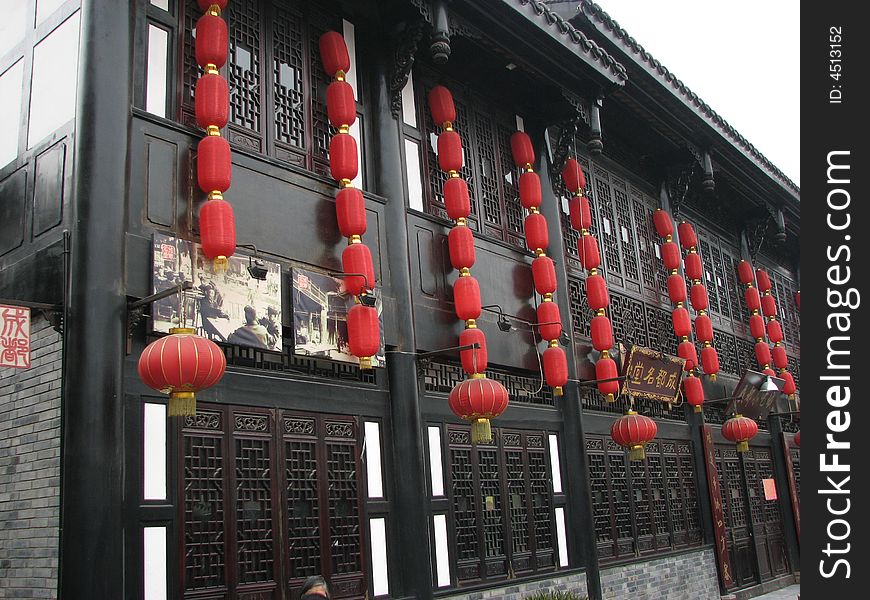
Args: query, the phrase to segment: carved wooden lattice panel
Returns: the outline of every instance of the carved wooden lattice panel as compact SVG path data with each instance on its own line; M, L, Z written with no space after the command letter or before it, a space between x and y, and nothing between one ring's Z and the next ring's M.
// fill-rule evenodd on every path
M640 266L638 262L638 257L636 235L637 228L632 218L632 205L629 199L627 184L622 180L612 176L614 199L614 207L616 211L616 236L619 241L623 262L624 271L627 279L640 283ZM636 291L640 291L639 285Z
M606 175L599 175L597 168L590 183L590 187L594 188L594 193L589 193L591 209L596 216L599 227L593 231L600 245L603 262L603 275L617 285L622 285L622 278L623 270L620 258L620 248L615 224L613 203L614 198L611 186Z
M647 304L646 309L647 326L649 337L648 342L650 348L675 356L677 354L678 340L673 331L671 313L667 310L648 305Z
M718 290L715 284L715 272L712 248L712 244L699 234L699 244L698 251L702 258L704 281L707 290L709 305L709 312L714 315L722 316Z
M328 520L331 544L332 573L337 574L360 572L362 562L361 551L359 501L357 474L358 466L356 453L354 425L350 422L338 422L326 421L326 448L327 458L329 518Z
M534 530L535 536L533 542L536 555L536 563L539 570L552 567L556 564L553 540L553 518L554 512L551 491L548 454L544 449L544 435L537 435L527 434L526 439L528 466L531 494L531 510L533 514Z
M526 377L521 375L488 369L486 373L487 377L502 383L508 391L511 402L519 402L549 406L554 406L554 397L551 389L546 386L541 387L539 375ZM423 378L426 391L431 392L449 393L457 384L465 379L465 375L460 366L452 364L432 361L427 363L423 369Z
M527 502L527 493L525 477L525 468L523 462L523 454L521 450L511 450L505 449L504 453L507 487L508 510L510 521L512 552L516 554L529 551L530 547Z
M631 191L633 214L638 242L639 262L643 286L646 294L657 302L667 297L667 288L666 284L668 273L657 253L657 247L660 241L652 223L652 215L655 204L646 196L633 187Z
M666 489L663 478L662 459L658 453L650 451L647 456L647 464L651 493L650 499L651 503L653 524L657 547L671 547L669 515L669 506L666 500Z
M272 35L272 48L273 52L272 69L273 99L275 105L274 118L275 137L276 143L302 150L306 149L305 98L305 61L302 16L293 6L277 5L275 9L275 16Z
M227 65L230 94L230 115L231 131L229 138L231 142L244 146L250 150L262 152L264 148L261 130L261 120L263 79L261 69L262 60L261 43L261 11L262 3L252 0L241 0L230 3L226 15L230 39L229 54Z
M272 581L274 576L275 549L274 545L271 437L259 438L236 437L235 444L236 541L239 583L251 583ZM261 416L262 421L267 422L267 416Z
M631 344L647 347L649 343L647 335L647 326L645 310L645 306L643 302L621 294L610 293L610 304L608 312L612 323L615 343L622 342L627 346Z

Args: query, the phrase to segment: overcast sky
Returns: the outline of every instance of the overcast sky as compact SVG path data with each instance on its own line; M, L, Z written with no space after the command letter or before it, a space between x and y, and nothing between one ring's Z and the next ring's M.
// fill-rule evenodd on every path
M799 3L792 0L732 0L727 2L703 0L595 0L598 4L656 58L698 95L795 183L800 184L800 68Z

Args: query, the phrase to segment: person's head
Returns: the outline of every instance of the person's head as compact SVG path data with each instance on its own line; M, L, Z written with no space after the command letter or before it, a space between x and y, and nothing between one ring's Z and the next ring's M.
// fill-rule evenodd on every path
M311 576L303 583L300 594L300 600L319 600L323 598L330 599L331 597L328 586L324 578L320 576Z
M256 321L256 311L253 306L248 305L244 307L246 325L254 325Z
M271 306L270 305L267 309L267 316L268 320L272 322L276 322L278 317L278 310L275 308Z

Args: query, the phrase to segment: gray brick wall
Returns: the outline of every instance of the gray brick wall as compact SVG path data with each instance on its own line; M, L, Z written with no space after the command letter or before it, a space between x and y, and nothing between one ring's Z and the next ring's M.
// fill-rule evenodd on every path
M532 594L541 591L569 591L577 593L582 597L586 595L586 573L575 573L568 575L541 580L519 583L513 583L507 586L463 594L449 596L446 600L475 600L490 599L521 600Z
M602 569L601 577L604 599L611 600L719 600L719 592L715 559L713 549L708 549L606 569Z
M57 598L60 471L61 348L61 338L43 318L34 315L32 322L32 365L30 369L0 368L0 599L15 598Z

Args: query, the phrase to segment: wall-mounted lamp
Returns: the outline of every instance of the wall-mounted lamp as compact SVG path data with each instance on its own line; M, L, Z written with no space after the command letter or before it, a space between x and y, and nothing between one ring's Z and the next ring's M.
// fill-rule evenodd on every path
M367 277L364 273L349 273L333 271L327 271L327 275L338 278L351 277L362 277L364 280L365 291L373 289ZM376 304L376 297L372 294L364 293L357 297L360 303L361 304L368 307L374 307Z
M253 250L254 254L249 257L249 265L247 266L247 270L251 278L260 281L266 280L268 272L265 262L259 256L259 254L256 248L253 244L238 244L236 246Z

